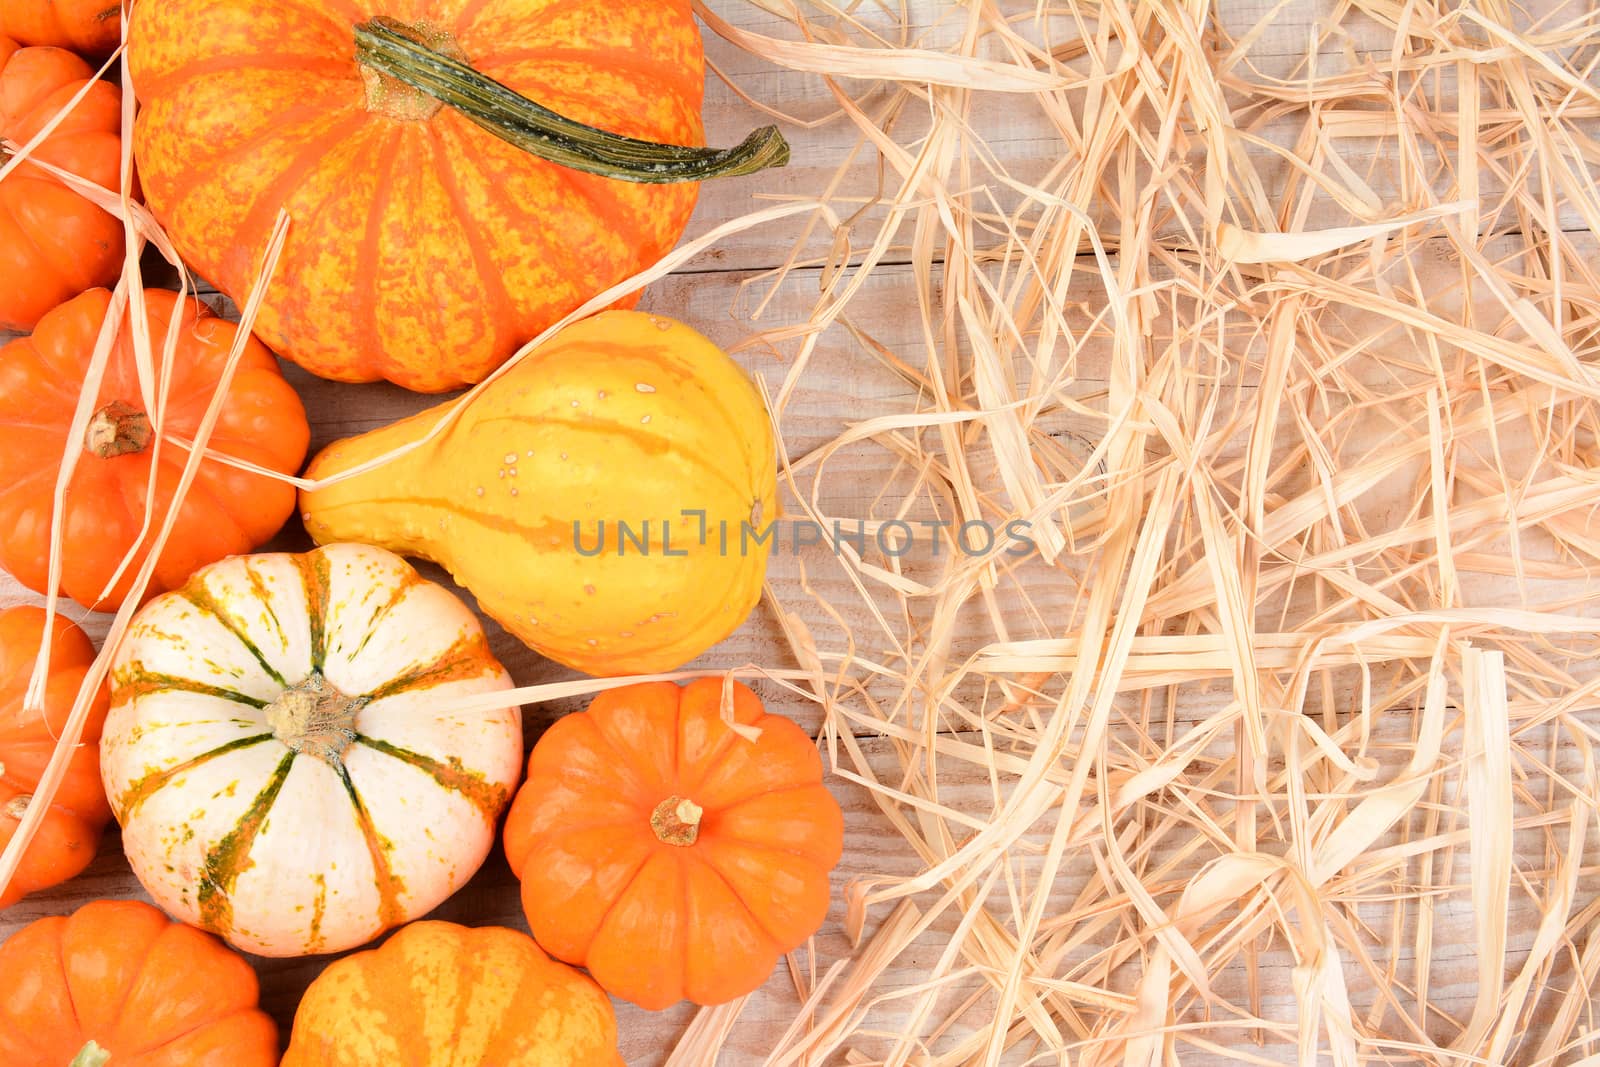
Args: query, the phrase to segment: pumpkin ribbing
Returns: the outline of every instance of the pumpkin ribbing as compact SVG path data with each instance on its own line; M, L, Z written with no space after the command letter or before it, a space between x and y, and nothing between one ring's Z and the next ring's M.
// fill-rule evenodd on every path
M464 718L429 712L434 701L507 688L511 681L489 652L481 627L464 605L384 550L342 544L308 554L237 557L203 569L183 589L154 600L135 617L113 660L111 724L102 741L104 773L131 864L153 897L174 914L262 955L297 955L352 948L440 903L481 865L518 773L521 751L520 713L513 707Z
M0 7L0 33L28 46L54 46L96 58L109 55L122 40L121 4L115 0L7 0Z
M256 324L256 333L275 350L321 376L354 382L386 378L418 391L442 391L480 380L527 340L595 294L655 262L678 241L694 206L695 184L653 185L602 177L543 161L492 135L451 106L403 121L369 108L367 69L355 56L354 27L386 12L368 7L358 15L333 0L168 0L134 6L128 56L140 106L134 147L149 204L188 263L234 299L245 300L280 208L295 219ZM574 121L624 137L687 146L700 145L705 62L688 0L498 0L440 10L420 35L454 43L480 73ZM411 20L420 12L393 8L388 13Z
M50 588L51 527L57 518L62 532L60 590L85 606L111 610L123 604L191 456L182 441L193 441L210 405L239 332L237 324L219 319L203 303L166 290L146 289L142 324L130 308L123 311L85 436L71 442L78 398L76 385L88 372L101 331L117 300L110 291L93 288L46 313L33 333L0 347L0 510L11 533L0 539L0 567L37 592ZM277 533L294 508L295 490L286 483L207 458L200 463L155 566L148 595L181 585L198 568L225 556L248 552ZM268 349L247 335L208 442L217 452L286 475L299 469L310 434L302 404ZM145 329L152 339L175 335L162 428L165 444L157 450L152 420L144 409L136 336ZM72 444L82 447L58 517L54 490L64 455Z
M45 765L38 756L56 743L95 653L88 636L59 614L52 623L51 654L42 705L32 705L26 695L45 632L46 613L35 606L18 606L0 612L0 850L8 844L31 807ZM93 859L102 829L112 815L100 784L97 743L108 706L104 688L96 694L81 736L84 743L73 750L64 776L10 883L0 893L0 910L34 891L56 885L80 873Z
M302 997L282 1067L388 1067L399 1062L415 1067L622 1067L613 1007L595 983L580 972L550 959L526 934L498 927L468 928L437 921L411 923L379 947L339 960L322 973Z
M9 1067L87 1067L142 1064L190 1067L277 1067L277 1035L273 1021L258 1008L258 981L249 964L205 933L172 921L155 908L142 902L102 900L88 903L69 916L41 918L17 931L0 947L0 1062Z
M122 222L75 191L42 165L47 164L111 190L119 189L121 160L120 91L110 82L94 80L94 70L78 56L57 47L19 47L0 30L0 137L24 146L52 122L81 88L86 93L0 185L0 330L31 330L50 309L87 289L114 283L122 267L124 235ZM0 26L5 22L4 11L31 1L8 0L0 6ZM0 164L9 162L9 155L0 151Z
M606 991L649 1009L661 1009L684 997L702 1004L722 1003L750 992L766 980L778 958L816 931L830 905L829 871L842 855L842 815L824 785L817 747L792 721L766 713L754 692L736 682L732 687L733 723L758 735L752 741L723 720L723 680L702 678L682 687L666 682L629 685L599 694L586 711L561 718L542 736L530 756L527 779L509 813L504 834L507 859L522 882L523 909L539 944L558 959L585 966Z

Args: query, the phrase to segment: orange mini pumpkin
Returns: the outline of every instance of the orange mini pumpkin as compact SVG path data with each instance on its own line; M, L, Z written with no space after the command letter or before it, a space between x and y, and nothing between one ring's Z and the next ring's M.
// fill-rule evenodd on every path
M88 288L112 284L120 274L124 249L124 224L34 163L49 163L112 190L119 188L121 103L120 90L108 81L93 81L86 96L0 185L0 329L29 330L52 307ZM38 134L95 74L77 55L56 47L19 48L15 42L0 35L0 135L22 146Z
M277 1061L276 1027L258 1007L258 982L248 963L205 933L173 922L150 905L132 901L95 901L68 917L46 917L24 928L0 946L0 1063L13 1067L273 1067Z
M160 529L189 452L177 439L192 440L216 389L239 326L213 316L206 305L163 290L147 290L151 344L159 351L173 317L179 318L160 458L136 370L131 311L120 329L64 503L62 590L84 606L115 609L127 595L138 566L128 566L106 596L101 596L122 557L141 535L152 464L157 464L152 529ZM95 288L54 309L41 320L34 334L0 348L0 515L0 566L33 590L47 589L53 495L78 397L112 294ZM230 555L248 552L273 536L295 508L294 486L209 459L201 464L153 574L148 596L179 586L199 567ZM208 444L215 451L285 474L297 472L308 447L309 429L302 405L264 345L249 339Z
M292 1036L282 1067L473 1067L624 1067L617 1050L617 1029L612 1004L593 982L578 971L550 959L529 937L514 930L492 927L475 929L429 920L406 926L379 948L359 953L331 965L307 990L296 1014Z
M29 805L96 653L86 633L59 614L54 618L48 678L41 707L28 708L25 696L45 630L45 610L25 605L0 612L0 851L11 841ZM112 815L100 782L98 744L108 707L107 691L103 685L92 704L81 738L47 812L9 884L0 890L0 908L7 907L31 892L58 884L80 873L94 857L102 830Z
M26 45L57 46L96 58L109 55L121 40L121 4L115 0L5 0L0 5L0 33Z
M533 934L558 959L585 966L607 992L654 1010L686 998L705 1005L726 1002L760 987L779 958L817 931L830 901L829 873L842 854L842 813L822 782L822 763L813 741L791 721L765 712L758 697L742 684L732 686L734 720L760 732L750 741L722 720L722 681L704 678L684 687L665 682L636 684L601 693L585 712L560 719L543 735L530 757L528 777L513 804L505 831L506 853L522 884L522 900Z

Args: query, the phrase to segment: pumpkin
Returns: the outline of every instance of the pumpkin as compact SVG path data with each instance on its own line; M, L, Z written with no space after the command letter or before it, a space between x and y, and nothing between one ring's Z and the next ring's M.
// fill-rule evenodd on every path
M148 904L132 901L95 901L66 917L49 917L29 924L0 946L0 1062L13 1067L265 1067L277 1064L276 1027L258 1007L258 981L247 962L201 931L174 923Z
M42 608L19 606L0 612L0 852L9 844L28 808L96 653L86 633L59 614L54 618L47 681L40 707L29 707L25 697L44 635L47 615ZM9 884L0 889L0 908L8 907L26 894L58 884L79 874L94 857L102 829L111 815L99 781L98 742L108 703L103 686L94 699L80 739L49 807Z
M121 5L113 0L5 0L0 5L0 34L30 46L55 46L96 58L110 55L122 40Z
M133 870L155 901L170 913L260 955L283 956L342 951L433 909L469 879L485 859L519 773L522 751L519 707L454 715L445 706L454 699L510 688L510 678L490 652L478 619L453 595L381 548L341 544L302 555L270 554L231 558L199 571L186 586L141 608L113 657L110 712L101 745L104 781Z
M722 718L723 682L703 678L683 687L667 682L637 684L602 692L585 712L562 717L543 735L531 754L527 777L506 820L505 846L533 935L555 958L585 966L607 992L654 1010L687 998L703 1005L727 1002L760 987L779 958L818 930L830 900L829 872L842 856L842 814L823 784L820 756L811 740L792 721L765 712L758 696L739 683L732 684L732 721L760 732L750 741Z
M255 328L268 345L320 376L356 382L385 378L417 391L441 391L478 381L530 338L592 296L657 260L682 234L696 199L692 180L787 160L787 147L770 127L729 153L699 149L704 58L688 0L512 0L440 6L376 2L356 7L328 0L164 0L136 6L130 26L129 63L141 107L134 145L150 205L189 264L237 300L252 281L280 208L295 219Z
M160 454L137 374L132 315L124 317L65 498L61 590L85 606L112 611L125 600L147 548L112 582L121 560L143 535L147 491L153 467L156 485L150 527L159 530L190 452L179 441L193 440L215 391L239 326L216 317L203 303L161 290L147 290L148 328L156 352L173 324L176 338ZM47 590L53 496L78 398L112 296L107 291L94 288L46 314L33 334L0 348L0 510L9 520L0 529L0 566L36 592ZM196 568L231 554L247 552L274 536L295 507L292 485L209 459L200 465L153 573L149 594L179 586ZM212 450L278 472L294 474L305 456L310 432L300 401L266 348L249 338L208 443Z
M33 163L46 162L114 191L120 187L121 143L121 90L107 81L93 81L86 96L0 185L0 330L29 331L49 309L86 289L113 283L120 274L124 251L124 227L120 221ZM22 147L53 119L95 73L81 58L63 49L50 47L19 48L15 42L0 35L0 135ZM0 11L13 6L13 0L6 0Z
M380 947L339 960L313 982L299 1005L283 1067L385 1067L398 1063L426 1067L624 1067L617 1050L617 1029L612 1005L595 983L580 973L548 958L528 936L505 928L470 928L429 920L404 927Z
M437 561L478 598L481 609L543 655L595 675L669 670L693 658L737 628L759 598L770 542L759 547L745 533L776 513L776 459L771 424L756 388L729 357L687 326L643 313L613 311L571 325L464 401L454 423L439 436L366 473L302 494L301 508L307 529L317 542L360 541ZM419 441L453 408L449 403L327 448L309 465L307 476L320 480Z

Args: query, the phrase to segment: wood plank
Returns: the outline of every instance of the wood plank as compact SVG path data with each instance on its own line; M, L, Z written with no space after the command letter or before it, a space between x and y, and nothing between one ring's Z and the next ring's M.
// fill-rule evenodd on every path
M877 354L888 351L920 371L928 356L914 307L910 269L877 271L843 322L821 336L800 388L782 413L782 429L791 457L800 460L860 420L912 410L919 387ZM804 322L820 289L820 270L790 274L758 321L750 318L765 289L759 278L788 252L796 227L779 226L729 237L686 271L651 288L643 306L698 325L775 390L797 356L798 338L767 346L747 345L752 330ZM803 620L823 650L840 650L853 635L884 661L926 636L933 621L919 602L882 632L871 610L896 606L870 576L863 597L846 566L824 545L776 555L771 564L772 600ZM847 812L847 856L834 878L833 911L798 969L818 971L857 957L847 933L846 891L858 879L912 876L925 868L873 794L836 773L829 784ZM1212 673L1172 690L1157 687L1118 702L1107 745L1114 774L1127 774L1193 728L1227 714L1233 695L1221 646ZM1464 839L1433 872L1434 883L1455 886L1434 901L1431 997L1451 1018L1424 1019L1425 1032L1444 1042L1470 1014L1477 994L1470 860ZM1415 982L1414 911L1397 916L1385 898L1416 884L1418 864L1400 861L1342 888L1338 908L1370 924L1362 938L1389 951L1394 975L1373 976L1345 967L1358 1012L1374 1010L1392 1035L1408 1032L1392 1012L1372 1008L1384 986ZM854 149L855 132L838 121L793 133L796 161L781 173L707 186L689 232L698 233L751 210L755 195L815 196ZM823 515L883 521L909 493L921 493L913 518L933 518L937 492L911 484L899 460L913 447L871 442L840 451L821 487ZM1348 335L1376 337L1370 356L1347 368L1348 381L1395 395L1347 433L1351 449L1369 448L1431 368L1403 331L1368 309L1341 309ZM1028 427L1041 451L1053 449L1052 485L1075 473L1105 425L1111 348L1093 336L1076 356L1067 395L1083 409L1045 411ZM1060 636L1096 576L1093 557L1069 554L1057 568L1019 569L1000 579L1007 639ZM1332 0L1242 0L1217 6L1216 16L1236 38L1265 17L1270 23L1251 48L1252 78L1292 77L1317 26L1347 6ZM983 707L975 673L954 686L937 722L940 801L976 820L987 820L1016 777L990 782L952 753L985 740L960 707ZM927 981L960 917L952 908L896 959L874 988L877 1003L849 1049L880 1058L905 1030L914 999L894 996ZM387 422L433 402L385 385L354 387L320 382L291 367L287 373L309 403L316 446ZM859 732L865 767L842 756L835 769L897 782L929 773L927 753L900 743L893 730L823 711L769 683L759 687L768 700L826 739L848 726ZM975 125L1008 174L1035 181L1063 158L1063 141L1036 106L991 97L975 111ZM1489 536L1461 561L1467 603L1512 604L1594 592L1593 582L1506 574L1506 542ZM807 117L821 116L835 105L821 78L773 68L713 39L710 56L747 94ZM1527 821L1514 838L1520 887L1512 896L1508 966L1515 968L1531 945L1554 847L1525 797L1515 813ZM0 914L0 938L37 916L65 913L92 897L142 897L113 839L82 878ZM788 975L778 972L744 1007L722 1062L733 1067L760 1063L801 1002ZM1415 663L1327 671L1305 709L1336 735L1369 689L1391 694L1416 675ZM468 887L438 910L435 917L524 928L514 882L498 852ZM1476 319L1514 333L1503 306L1463 282L1465 268L1422 249L1414 260L1433 312L1454 317L1469 300ZM1391 130L1371 137L1376 120L1364 112L1345 116L1344 158L1388 207L1398 202ZM771 602L698 666L791 665L794 660ZM620 1006L624 1054L632 1067L660 1065L693 1014L686 1006L654 1014ZM1321 77L1385 58L1396 43L1378 24L1356 14L1315 49ZM1406 524L1421 460L1361 494L1349 507L1373 541ZM1257 956L1262 1016L1293 1024L1295 961L1275 936ZM258 961L267 1005L283 1025L324 960ZM1399 707L1392 736L1336 738L1348 754L1373 760L1378 782L1391 781L1416 745ZM1124 999L1132 994L1144 960L1098 972L1092 943L1066 954L1055 973ZM712 81L706 109L709 140L728 144L764 119L725 86ZM1101 858L1088 843L1074 849L1050 889L1049 916L1082 904ZM1264 1046L1196 1006L1189 1016L1213 1041L1278 1062L1293 1062L1293 1042L1275 1034ZM1526 727L1523 751L1546 752L1562 773L1582 777L1578 727ZM1139 861L1148 870L1172 862L1163 907L1213 852L1182 855L1201 835L1168 839ZM491 625L492 645L521 685L572 678ZM976 605L954 625L945 673L1002 640ZM1020 735L1051 706L1037 699L983 724L991 743L1020 763ZM1235 413L1249 410L1264 343L1244 322L1237 349ZM1258 606L1263 633L1315 613L1310 591L1294 586ZM1052 825L1041 819L1004 859L1017 880L1034 877ZM930 1042L936 1052L962 1048L995 1011L994 997L984 994L949 1032ZM1291 167L1262 144L1247 147L1275 209L1290 186ZM717 0L714 6L746 30L792 36L785 21L756 5ZM1085 329L1106 301L1086 257L1073 290L1073 324ZM1309 116L1297 111L1269 121L1247 116L1252 131L1279 149L1295 147ZM863 154L835 199L846 209L879 191L875 160ZM933 25L918 43L938 45L960 30L963 8L910 5ZM1184 781L1198 780L1232 754L1233 735L1226 731L1198 750ZM1431 800L1382 840L1395 848L1425 836L1428 813L1445 800ZM898 565L907 578L933 582L946 568L925 546ZM990 985L985 976L969 973L939 998L940 1014ZM528 741L579 701L560 701L529 710ZM1312 226L1349 222L1348 212L1320 196L1307 214ZM1219 996L1247 1000L1243 968L1231 967L1215 980ZM1547 539L1520 546L1533 564L1570 562ZM1446 160L1429 157L1439 176L1431 194L1448 200L1460 187ZM1250 426L1241 423L1222 436L1219 456L1242 458ZM1571 267L1593 260L1595 235L1585 232L1566 243ZM1094 501L1079 501L1063 518L1096 534ZM1170 814L1156 801L1142 801L1117 816L1130 822ZM1006 503L990 454L977 475L994 501ZM1540 702L1523 693L1512 721L1528 725L1544 712ZM1441 111L1454 107L1454 81L1447 76L1430 88ZM0 575L0 605L37 599ZM1600 866L1600 843L1592 834L1581 862L1585 878ZM895 726L921 730L929 709L908 706ZM290 528L271 547L294 551L308 546L302 531ZM905 144L917 137L919 117L912 106L896 133ZM1367 580L1402 554L1352 564ZM1323 764L1308 775L1308 789L1327 789L1335 774ZM1512 456L1532 451L1534 441L1509 435L1499 446ZM1279 442L1296 440L1292 414L1284 410L1276 423ZM1000 1061L1020 1065L1043 1050L1023 1043ZM1501 237L1484 244L1491 259L1509 254L1518 243ZM1058 669L1033 685L1053 697L1066 678ZM1161 354L1174 338L1161 331L1146 339L1146 355ZM1461 759L1460 725L1452 711L1448 758ZM1498 197L1504 186L1493 171L1480 176L1484 195ZM1062 994L1083 1023L1097 1017L1075 994ZM1593 731L1595 708L1573 708L1573 723ZM1149 635L1139 654L1154 657L1173 647ZM942 447L933 435L917 435L916 449L936 456ZM883 214L869 209L858 223L864 241ZM868 940L888 915L881 906L867 915ZM1554 968L1551 987L1572 980L1570 960ZM1273 831L1261 847L1285 852L1292 844ZM1184 1063L1220 1062L1227 1057L1185 1051ZM1177 246L1182 233L1163 219L1160 237ZM93 614L82 619L98 640L107 620ZM1306 646L1303 633L1286 643L1285 661ZM1309 479L1284 478L1274 489L1309 488ZM1261 821L1288 818L1279 797ZM1289 669L1271 660L1262 673L1281 678ZM1521 766L1530 783L1544 781L1540 767ZM817 477L809 467L797 479L806 493ZM1482 487L1463 484L1457 489L1466 503ZM888 806L916 826L910 805ZM1568 211L1557 224L1574 228L1583 221ZM938 891L917 895L918 907L930 907Z
M1325 81L1346 73L1373 72L1376 86L1389 86L1387 66L1396 34L1373 18L1335 0L1233 0L1216 6L1211 19L1233 41L1250 38L1250 46L1231 70L1238 82L1229 103L1244 108L1244 85L1270 87L1272 79L1308 79L1308 46L1313 45L1315 79ZM1330 130L1332 151L1368 186L1382 208L1377 217L1398 214L1419 195L1397 166L1401 122L1394 111L1378 103L1370 110L1331 112L1287 107L1278 116L1244 109L1235 114L1243 153L1255 168L1270 212L1293 212L1306 190L1289 161L1308 130ZM861 137L844 118L813 129L785 129L794 147L794 160L783 170L706 188L689 232L704 232L749 210L756 190L766 199L815 197L828 186ZM1060 132L1033 99L992 96L972 116L973 128L1004 173L1023 183L1039 182L1072 153ZM809 120L832 114L838 106L819 76L776 69L708 34L707 54L744 92L762 101L781 101ZM706 254L699 269L759 269L787 254L801 224L782 223L729 237ZM707 84L707 136L714 142L737 140L756 118L750 108L723 83ZM1519 184L1519 150L1502 151L1485 142L1485 156L1473 162L1473 185L1488 204ZM1456 69L1449 63L1425 80L1403 86L1414 107L1427 103L1431 121L1452 122L1457 112ZM1436 203L1461 197L1463 161L1438 156L1438 142L1423 136L1407 143L1434 179L1430 192ZM1587 10L1583 0L1540 0L1515 7L1513 22L1524 28L1559 26ZM964 17L930 6L910 5L917 41L936 48L961 32ZM870 151L836 191L842 217L882 194ZM793 40L794 30L754 5L712 5L738 28ZM1314 229L1374 220L1355 217L1325 194L1312 195L1302 228ZM1600 108L1588 101L1566 100L1561 111L1591 138L1600 138ZM898 143L912 143L926 131L926 103L909 105L894 127ZM975 172L1002 208L1014 209L1019 199L979 163ZM1163 203L1154 221L1160 240L1183 243L1186 232ZM855 221L855 232L865 241L885 220L884 206L868 204ZM1253 204L1234 196L1233 207L1260 229L1280 229L1291 216L1259 218ZM1197 176L1213 165L1204 141L1195 140L1187 161ZM1564 204L1555 224L1568 231L1587 230L1590 222ZM1060 47L1077 36L1076 24L1062 18L1050 43ZM1484 101L1485 135L1504 125L1493 101ZM829 255L829 238L820 234L805 246L808 257ZM1349 184L1324 161L1317 167L1337 187ZM1491 229L1517 228L1524 219L1492 218ZM1029 21L1014 25L1024 36L1045 43ZM1085 94L1075 89L1065 93L1070 108L1081 108ZM1091 215L1104 226L1109 218L1104 205L1090 205ZM1600 173L1600 158L1578 167L1592 179ZM863 92L863 83L840 80L841 92ZM1114 226L1101 232L1108 245L1116 241ZM905 261L905 252L895 252L888 262ZM1414 111L1404 118L1408 125L1420 121Z
M911 360L920 347L918 330L896 297L908 283L908 271L891 269L874 278L850 330L838 325L824 336L802 388L785 413L784 435L796 453L818 447L856 420L904 410L915 400L907 381L871 355L859 338L868 337ZM922 865L863 788L836 777L831 786L848 811L849 856L836 877L834 910L814 946L819 970L853 956L844 930L844 889L854 878L913 875ZM820 604L830 604L858 634L872 634L875 626L844 571L826 549L810 548L799 557L781 554L771 562L778 601L804 618L823 647L841 647L845 634ZM316 381L291 368L290 374L309 401L318 443L380 424L431 402L386 386L351 387ZM736 287L751 276L728 271L719 286L700 278L669 279L652 290L646 306L702 325L717 341L736 348L752 327L729 309L751 305ZM1456 896L1446 896L1436 920L1435 1001L1456 1015L1468 1011L1475 991L1470 975L1471 912ZM65 913L90 897L142 897L112 842L84 877L58 890L36 896L0 917L0 936L38 915ZM769 1042L786 1028L799 999L787 977L778 973L747 1006L730 1039L728 1063L756 1063ZM869 515L876 499L893 481L893 456L876 446L842 455L824 499L829 514ZM515 885L498 854L472 884L435 914L453 920L521 926ZM624 1005L621 1015L629 1064L658 1065L691 1016L686 1006L653 1016ZM740 633L702 661L707 665L791 662L774 615L764 606ZM937 958L958 916L944 916L879 982L880 995L917 987ZM284 1024L322 961L259 961L268 1004ZM1230 697L1222 666L1213 683L1192 686L1174 706L1155 712L1178 732L1219 713ZM993 790L960 761L945 761L939 774L942 802L980 817L993 805ZM1266 1017L1288 1017L1293 959L1283 949L1266 949L1259 960ZM492 626L493 646L522 685L570 677ZM816 272L796 272L767 310L765 322L793 322L804 315L816 292ZM862 743L874 771L890 782L914 770L891 739L864 732ZM1046 611L1070 612L1077 596L1071 568L1028 590L1033 602ZM880 1050L907 1006L898 999L885 999L857 1047ZM1385 510L1408 498L1408 486L1378 486L1363 507L1377 532L1399 520ZM1086 854L1074 858L1052 889L1064 907L1080 895L1094 871ZM1112 731L1119 745L1141 746L1149 713L1130 703ZM1374 350L1373 380L1387 380L1406 357L1403 335ZM1101 346L1089 345L1082 354L1085 396L1100 391L1108 357ZM762 691L813 731L823 725L817 709L766 685ZM775 383L786 363L765 348L746 348L737 358ZM528 718L530 743L553 717L576 707L577 701L564 701L534 709ZM976 614L954 647L975 651L996 639ZM1349 707L1359 699L1359 672L1340 674L1331 704ZM1517 903L1514 950L1525 951L1534 918L1525 899ZM1421 270L1436 272L1440 293L1458 276L1455 265L1423 256ZM951 1048L983 1021L982 1002L939 1046ZM1020 608L1011 621L1014 636L1050 632ZM925 558L906 562L909 574L936 575L935 561ZM1119 970L1108 988L1126 995L1136 974ZM1391 768L1408 750L1398 743L1377 752ZM305 548L304 536L291 530L276 542L278 548ZM12 585L0 587L0 604L32 598ZM1504 596L1505 577L1494 577L1485 594ZM1021 851L1013 860L1021 871L1038 858ZM955 984L967 994L984 986L980 978ZM84 620L98 636L104 632L104 617ZM950 740L973 741L952 722ZM1410 964L1406 948L1394 957L1402 970ZM1085 297L1092 294L1093 276L1084 272ZM1037 851L1045 830L1027 836ZM1173 877L1191 875L1197 864L1188 864ZM940 1003L961 1001L954 990Z

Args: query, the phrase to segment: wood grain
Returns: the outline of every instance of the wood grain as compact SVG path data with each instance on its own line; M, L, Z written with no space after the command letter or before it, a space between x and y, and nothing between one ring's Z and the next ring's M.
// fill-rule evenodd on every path
M820 338L802 387L787 406L781 427L789 457L799 463L854 422L905 410L918 387L882 356L888 352L920 367L921 336L911 269L891 266L875 273L850 315ZM766 273L779 265L798 229L781 225L732 236L647 293L643 307L691 323L728 349L772 391L786 373L798 345L746 346L752 331L804 320L821 286L821 267L794 270L769 297ZM876 165L845 122L827 117L858 84L775 69L714 38L707 41L710 60L742 92L813 126L787 125L795 161L783 171L706 186L689 232L701 233L770 199L813 196L853 152L857 161L842 192L868 202L881 188ZM845 890L852 882L889 873L912 875L925 866L869 792L836 774L830 786L847 814L847 855L834 877L834 909L813 944L792 961L804 984L857 950L845 933ZM769 574L773 595L833 643L847 626L883 656L870 614L825 545L775 553ZM1234 72L1252 82L1297 70L1332 4L1321 0L1242 0L1217 6L1221 27L1236 37L1275 11ZM436 402L386 385L350 386L321 381L287 367L311 414L314 448L386 423ZM874 444L842 451L830 460L829 489L818 502L828 518L880 520L895 514L905 483L904 457ZM997 96L979 105L983 138L1007 173L1027 182L1060 162L1064 148L1044 113ZM1083 462L1103 420L1111 348L1092 337L1077 356L1071 391L1087 411L1042 413L1036 431L1057 440L1062 463ZM1459 891L1441 894L1433 955L1432 999L1446 1011L1468 1013L1475 998L1472 909ZM0 939L41 916L64 914L95 898L143 898L113 834L83 877L0 913ZM724 1065L755 1064L789 1024L801 999L792 976L781 969L747 1002L731 1033ZM1134 744L1205 721L1229 696L1220 688L1198 683L1150 704L1121 704L1113 743ZM921 982L956 915L948 914L925 941L902 955L876 989L879 1000L854 1048L868 1056L893 1042L905 1009L891 994ZM514 881L498 849L477 877L433 917L526 929ZM660 1066L694 1015L688 1005L654 1014L619 1004L623 1053L631 1067ZM742 629L694 665L707 668L790 662L787 643L769 604L764 602ZM1356 372L1373 385L1412 386L1430 373L1401 332L1375 318L1350 313L1349 331L1381 330L1372 359ZM1092 576L1070 555L1060 567L1016 576L1032 607L1012 603L1019 623L1032 611L1071 613ZM1340 149L1381 200L1395 193L1391 140L1377 121L1354 118ZM1270 197L1280 196L1293 180L1283 152L1293 150L1306 117L1262 118L1252 130L1264 143L1247 147ZM257 960L265 1004L287 1032L298 997L327 960ZM764 118L714 75L707 88L706 119L710 143L732 143ZM1442 309L1469 300L1492 322L1503 315L1489 296L1464 283L1461 265L1423 255L1417 266ZM1268 944L1258 956L1263 1017L1291 1018L1294 961L1280 945ZM1518 584L1496 566L1491 544L1463 568L1463 592L1486 601L1526 594L1537 575ZM566 679L572 672L541 659L490 623L492 647L521 686ZM965 764L952 764L940 792L946 806L982 817L993 808L993 786ZM1384 60L1396 43L1357 18L1352 35L1315 46L1317 60ZM1399 477L1364 494L1356 509L1376 530L1399 524L1413 489ZM890 735L861 738L867 768L887 781L915 773ZM773 35L792 35L790 23L755 4L716 0L715 10L742 28ZM1097 858L1085 850L1056 881L1050 908L1065 907L1097 874ZM1531 944L1538 915L1526 895L1514 897L1509 965ZM1375 908L1370 939L1397 939L1396 966L1403 973L1413 959L1403 924ZM824 727L819 709L762 683L762 694L813 732ZM1385 775L1404 763L1412 739L1399 733L1374 740L1370 752ZM959 631L954 652L972 654L998 637L979 615ZM1393 975L1351 975L1352 998L1369 1009ZM577 702L559 701L527 710L528 742ZM1359 699L1359 672L1336 675L1325 697L1330 705ZM1255 1035L1238 1033L1238 1046L1252 1055L1289 1063L1293 1044L1259 1047ZM927 5L926 42L946 40L961 27ZM1204 854L1182 855L1186 843L1172 840L1173 880L1198 868ZM1465 887L1470 878L1464 848L1436 881ZM0 607L39 599L0 573ZM293 522L268 548L292 552L310 544ZM1098 312L1086 258L1079 319L1087 323ZM1332 203L1318 202L1306 226L1347 221ZM101 640L108 620L69 608L68 612ZM1133 987L1128 973L1105 975L1104 989L1126 997ZM901 563L908 576L933 570L933 560L916 553ZM1225 443L1222 455L1241 455L1249 427L1240 427ZM1451 186L1456 160L1436 159L1441 194ZM1573 236L1573 248L1586 257L1598 253L1592 233ZM903 133L916 137L918 99L910 94ZM1486 194L1503 189L1510 176L1488 171L1481 182ZM1042 848L1049 826L1025 836L1019 851ZM987 981L981 976L947 998L952 1007ZM1047 1062L1020 1045L1005 1063ZM805 252L820 262L835 251L817 239ZM938 505L930 494L912 514L932 518ZM979 734L951 726L950 741L972 743ZM1600 870L1600 846L1591 841L1586 871ZM796 488L808 494L816 472L802 468ZM981 1018L989 1001L980 992L966 1017ZM875 205L861 217L864 233L883 212ZM1562 214L1555 225L1577 231L1582 220ZM1092 524L1092 508L1061 517ZM1530 5L1530 19L1561 5ZM880 91L863 102L884 107L888 96ZM868 916L867 938L885 915ZM1394 842L1421 826L1395 828ZM1540 845L1532 844L1529 867L1537 865ZM792 492L785 508L803 513Z

